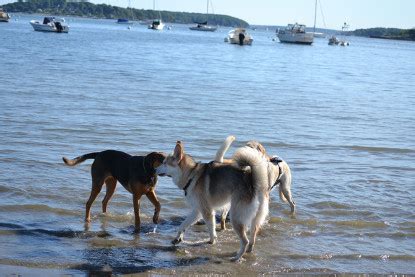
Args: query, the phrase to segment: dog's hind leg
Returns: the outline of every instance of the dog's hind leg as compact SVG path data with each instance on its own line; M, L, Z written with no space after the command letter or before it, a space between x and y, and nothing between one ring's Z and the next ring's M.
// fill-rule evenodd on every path
M92 182L92 187L90 196L86 204L86 209L85 220L86 222L90 222L91 221L90 212L91 207L96 198L100 192L104 183L104 178L102 177L95 177L95 179L93 175Z
M252 252L255 244L256 238L256 236L268 213L269 209L269 199L268 197L264 197L263 201L261 201L257 214L256 214L251 223L250 236L249 243L246 252Z
M229 206L225 206L222 211L220 223L221 227L221 230L226 230L226 220L229 210Z
M291 213L295 213L295 203L292 197L290 187L291 180L284 178L283 177L279 186L280 194L282 194L284 197L288 202L291 208Z
M108 177L105 181L106 187L106 194L102 202L102 212L105 213L107 212L107 207L108 203L112 197L114 193L116 188L117 181L116 179L112 177Z
M211 244L215 244L217 236L216 231L216 226L215 211L211 210L212 211L204 211L203 213L203 217L205 221L209 231L210 237L209 243Z
M231 260L236 262L240 261L241 258L246 251L247 247L249 242L246 233L246 227L244 224L237 222L239 223L235 223L234 221L232 222L233 228L239 237L240 239L240 249L235 257L234 256Z
M175 245L179 243L183 240L183 235L186 229L198 221L201 217L201 213L197 210L193 210L188 216L181 224L179 227L178 233L176 237L171 243Z

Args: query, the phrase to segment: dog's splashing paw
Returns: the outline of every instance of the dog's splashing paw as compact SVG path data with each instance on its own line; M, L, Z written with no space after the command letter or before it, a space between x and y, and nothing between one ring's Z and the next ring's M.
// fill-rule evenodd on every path
M182 243L182 238L175 238L171 243L174 245L176 245L180 243L181 241Z

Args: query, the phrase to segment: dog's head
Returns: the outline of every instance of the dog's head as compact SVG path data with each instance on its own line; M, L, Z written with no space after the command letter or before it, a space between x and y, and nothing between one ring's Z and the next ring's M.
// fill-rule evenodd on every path
M179 180L182 174L186 169L189 163L193 163L194 162L192 158L184 152L184 147L181 141L177 141L173 154L168 155L165 159L162 165L161 165L156 169L156 173L161 176L168 176L172 177L174 181Z
M159 152L152 152L147 155L146 156L145 160L146 160L148 164L150 164L153 169L156 169L162 165L167 156L165 153Z
M251 140L246 143L246 146L250 147L257 150L259 152L268 160L266 161L270 161L270 157L267 154L265 149L263 145L257 141Z

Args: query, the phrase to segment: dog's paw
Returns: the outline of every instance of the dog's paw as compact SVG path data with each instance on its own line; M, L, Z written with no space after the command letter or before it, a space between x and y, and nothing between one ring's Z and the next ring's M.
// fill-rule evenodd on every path
M207 243L212 245L216 244L216 240L217 242L216 238L212 240L211 238Z
M246 252L249 253L253 252L254 246L254 245L249 244L247 248Z
M243 258L238 256L234 256L236 257L233 257L229 260L236 263L241 263L243 260Z
M154 214L153 218L153 222L154 224L158 224L159 222L159 214L157 213L158 214Z
M180 236L179 238L175 238L174 241L173 239L171 243L174 245L176 245L180 243L181 241L182 243L182 239Z

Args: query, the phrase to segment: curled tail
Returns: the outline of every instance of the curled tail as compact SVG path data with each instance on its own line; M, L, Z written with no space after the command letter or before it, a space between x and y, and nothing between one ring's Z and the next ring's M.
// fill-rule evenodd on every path
M229 148L232 143L236 138L233 136L228 136L225 140L221 146L218 150L215 157L215 162L218 162L223 163L223 159L226 152Z
M69 166L74 166L78 164L83 162L88 159L95 159L98 154L99 153L93 152L95 153L91 153L80 156L73 159L69 159L65 157L62 158L65 164Z
M249 166L251 167L253 186L260 191L268 191L268 165L266 160L264 156L255 149L245 146L237 149L233 157L234 161L241 167L245 166Z
M269 185L268 176L268 164L266 158L258 151L248 146L237 149L233 157L234 160L241 166L250 166L251 170L252 178L252 183L254 187L257 197L258 202L258 208L252 222L257 228L261 226L265 220L265 219L268 214L268 208L269 202L268 189Z

